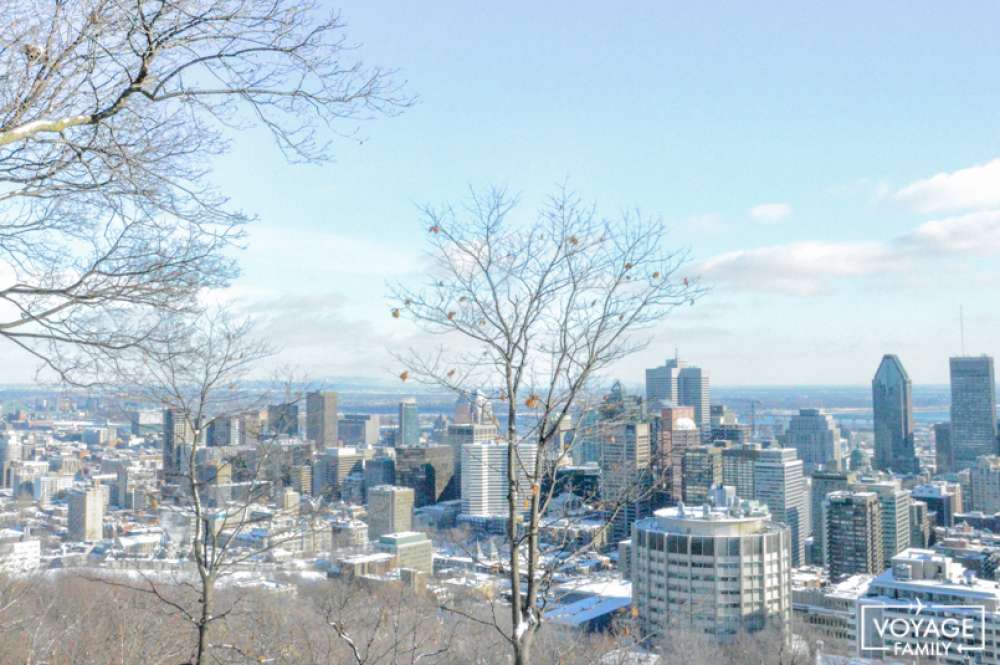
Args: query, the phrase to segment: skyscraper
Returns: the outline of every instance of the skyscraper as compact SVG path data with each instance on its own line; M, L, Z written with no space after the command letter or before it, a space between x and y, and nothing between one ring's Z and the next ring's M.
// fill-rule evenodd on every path
M827 536L825 553L831 580L837 581L858 573L873 575L881 573L884 567L883 544L881 521L881 508L875 492L856 492L842 491L829 494L824 503L823 516Z
M413 488L415 492L415 506L419 507L454 498L457 492L453 482L454 475L454 450L451 446L438 445L396 448L396 472L397 484Z
M508 516L508 444L496 442L465 444L462 449L461 495L462 505L462 515L476 517ZM515 452L518 469L515 478L518 505L523 505L523 501L531 491L528 470L534 468L538 448L534 444L518 443Z
M306 400L306 432L307 438L315 443L317 449L321 450L327 447L334 447L338 445L338 416L337 412L338 404L337 393L328 391L308 393Z
M896 554L910 546L911 534L910 516L912 499L910 490L903 489L899 479L869 481L863 480L855 484L852 489L863 492L874 492L878 497L881 510L881 521L883 540L883 559L888 560Z
M386 534L411 531L412 526L412 519L415 495L412 488L387 485L379 485L368 489L368 514L369 538L376 539Z
M821 467L834 470L841 469L840 431L832 417L818 409L800 409L799 414L791 418L785 434L784 446L796 449L798 457L803 463L805 473L809 474Z
M676 406L690 406L694 408L694 421L707 437L711 424L709 377L707 372L698 367L688 366L685 362L675 358L666 361L662 367L646 369L646 398L648 407L654 411L661 408L661 401L667 401Z
M971 470L971 509L992 515L1000 511L1000 456L983 456L978 459Z
M994 369L993 358L985 355L973 357L950 357L951 401L951 445L956 471L972 467L978 456L997 454L997 425Z
M396 441L396 446L414 446L418 444L420 440L420 428L419 424L416 399L412 398L406 398L399 403L399 435Z
M813 550L818 561L825 561L825 523L823 519L823 505L828 494L838 491L847 491L856 480L856 476L853 472L845 471L818 470L811 476L811 508L812 534L814 539Z
M919 471L919 464L915 455L912 404L912 387L910 379L898 357L887 353L883 358L872 381L875 466L881 470L891 470L904 473L914 473Z
M762 448L760 444L754 443L744 443L740 445L728 446L722 450L723 478L723 483L734 488L738 497L742 499L749 500L754 498L754 467L760 456Z
M601 442L601 492L603 502L614 512L611 537L617 542L628 538L635 520L648 515L651 461L650 440L650 428L648 423L626 422L600 422L598 435Z
M940 474L953 472L955 468L955 462L951 442L951 426L949 422L937 423L933 425L935 452L936 472Z
M707 372L699 367L688 366L681 369L678 378L678 388L681 404L693 406L695 411L695 421L707 436L710 430L711 424L709 376Z
M709 502L710 493L712 488L722 484L722 449L714 446L706 445L697 445L688 448L684 453L682 459L683 487L683 502L689 505L702 505Z
M281 403L283 404L269 405L267 408L267 424L270 431L273 435L282 436L297 436L299 433L299 406L295 403Z
M76 541L95 541L103 539L103 492L99 486L93 486L83 489L74 490L69 493L68 502L68 530L70 539Z
M690 448L700 445L700 432L694 420L694 408L686 406L673 406L662 408L655 456L652 463L658 478L662 478L664 483L663 492L669 502L675 503L683 498L683 454Z
M194 438L186 416L180 409L166 409L163 413L163 439L162 462L165 480L172 481L180 470L177 456L182 445L192 443Z
M661 401L668 401L680 405L678 380L681 369L687 364L675 358L667 360L663 366L645 369L645 384L647 405L652 409L658 409Z
M809 513L809 500L807 496L802 460L796 459L795 450L790 448L767 448L761 450L754 466L754 498L768 506L773 520L785 523L791 531L791 544L792 566L799 566L805 563L805 541L810 532Z

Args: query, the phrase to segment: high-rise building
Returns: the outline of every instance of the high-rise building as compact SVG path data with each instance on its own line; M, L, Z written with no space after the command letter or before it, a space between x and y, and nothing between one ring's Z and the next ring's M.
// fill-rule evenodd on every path
M402 400L399 404L399 434L396 440L396 446L414 446L420 443L420 428L416 401L413 397Z
M740 423L737 416L724 405L720 404L713 404L710 408L710 422L711 428L710 441L726 441L732 444L739 445L750 442L752 437L752 429L750 425Z
M784 436L784 445L797 451L798 458L802 460L805 473L812 474L817 468L841 469L841 461L840 431L831 415L822 412L818 409L800 409L799 414L792 417Z
M339 497L343 490L345 481L353 473L363 478L364 461L372 456L372 451L368 449L361 449L350 447L332 447L327 449L314 460L312 476L312 495L317 496L331 495Z
M687 364L676 358L666 360L663 366L645 369L645 381L646 401L650 408L655 409L660 407L662 402L670 402L676 405L680 405L679 398L678 380L680 371Z
M991 455L978 458L971 470L971 510L980 511L987 514L992 514L1000 512L1000 456Z
M675 406L694 406L694 419L699 428L707 434L711 426L710 391L708 373L698 367L689 366L683 361L676 358L667 360L663 366L646 369L646 400L649 408L656 410L663 407L662 402L669 402Z
M334 447L339 445L338 427L338 400L336 391L310 392L306 398L306 437L315 443L317 449L321 450L327 447Z
M754 468L762 449L761 445L756 443L745 443L741 445L728 446L722 450L723 478L724 485L734 487L736 495L742 499L749 500L754 498Z
M163 455L162 459L164 478L168 481L173 480L180 471L180 464L178 458L179 451L184 445L194 442L194 436L187 417L180 409L165 409L163 413Z
M678 388L681 404L693 406L695 411L695 421L706 435L710 432L710 384L708 372L699 367L688 366L681 369L678 376Z
M887 353L883 358L872 381L874 438L875 450L875 468L882 470L891 470L902 473L914 473L920 470L915 452L912 401L912 387L910 379L898 357Z
M942 481L933 481L913 487L911 491L913 499L924 502L927 506L932 524L936 526L952 526L954 522L954 515L963 512L963 496L961 486L957 483Z
M973 357L950 357L951 403L951 447L954 458L956 471L972 467L979 456L997 454L997 424L995 382L993 358L985 355Z
M380 416L373 414L346 414L338 420L337 435L341 445L360 447L372 447L378 444L380 436Z
M598 435L601 442L601 493L604 504L613 514L611 531L612 543L629 538L632 523L648 514L651 466L650 428L648 423L628 422L600 422Z
M208 446L214 447L231 446L239 445L240 441L240 417L220 416L210 421L207 428L206 441Z
M826 563L832 580L838 581L854 574L877 574L881 572L884 564L881 519L881 508L877 495L873 492L858 492L843 491L830 493L824 503L823 514L826 535Z
M874 480L863 479L852 486L855 491L874 492L878 497L881 509L881 521L883 540L883 559L888 560L897 553L909 547L912 536L910 518L912 498L910 490L903 489L899 479Z
M931 529L928 507L925 502L917 500L912 500L911 505L911 515L910 519L911 529L911 547L921 548L925 548L929 546Z
M683 487L683 503L690 505L701 505L707 503L712 489L722 484L723 480L722 463L722 449L716 446L704 445L696 445L688 448L684 453L682 459Z
M807 495L802 461L796 458L795 450L790 448L766 448L761 450L754 467L754 498L767 506L773 520L786 524L790 528L792 565L796 566L805 565L805 541L810 532L809 512L809 499Z
M385 454L376 454L376 456L365 463L363 472L365 489L367 494L368 489L380 485L396 485L395 458Z
M951 427L949 422L937 423L933 425L935 452L936 472L940 474L955 472L955 462L951 442Z
M299 432L299 408L297 403L284 403L283 404L271 405L267 406L267 423L269 431L274 435L279 436L298 436Z
M386 534L410 531L412 527L412 519L415 495L412 488L387 485L379 485L368 489L368 530L370 539L376 539Z
M22 449L17 432L8 432L6 433L0 433L0 473L2 473L2 477L0 477L0 487L8 488L12 486L13 469L22 458Z
M461 484L462 515L473 517L508 516L508 444L497 442L484 443L471 443L463 446ZM531 491L528 470L534 468L537 446L529 443L519 443L515 449L517 503L521 506Z
M415 506L420 507L457 497L457 490L454 486L454 449L450 446L440 445L396 448L396 484L412 488L415 493Z
M825 523L822 518L824 501L827 495L833 492L850 490L851 484L856 481L856 473L845 471L819 470L814 472L811 478L811 505L812 533L814 540L814 551L816 560L825 562Z
M92 486L88 488L70 491L68 499L68 534L70 539L74 541L97 541L103 538L104 495L100 486Z
M694 408L689 406L674 406L662 408L656 450L651 462L657 477L662 479L664 485L662 493L666 495L666 502L675 503L683 498L683 456L688 449L700 445L701 439L699 430L694 420Z
M693 627L699 632L713 635L722 640L729 640L741 632L776 626L787 636L791 619L791 549L789 528L769 519L766 508L749 502L741 502L731 507L674 507L657 510L653 516L637 521L632 531L631 562L632 598L643 636L665 635L678 626Z

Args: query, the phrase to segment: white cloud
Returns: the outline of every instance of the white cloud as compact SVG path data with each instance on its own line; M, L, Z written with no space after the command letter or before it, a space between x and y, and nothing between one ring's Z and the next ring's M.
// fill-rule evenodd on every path
M710 258L695 265L694 270L708 283L723 283L735 289L801 296L809 296L829 290L836 281L905 270L922 260L977 256L1000 255L1000 210L992 210L929 221L904 234L885 241L854 243L798 242L730 252Z
M782 222L792 215L792 206L786 203L766 203L754 206L748 211L751 218L758 223L767 224L774 224Z
M941 172L929 178L916 181L897 191L893 198L922 213L943 213L995 207L1000 206L1000 157L984 164L977 165L951 172Z

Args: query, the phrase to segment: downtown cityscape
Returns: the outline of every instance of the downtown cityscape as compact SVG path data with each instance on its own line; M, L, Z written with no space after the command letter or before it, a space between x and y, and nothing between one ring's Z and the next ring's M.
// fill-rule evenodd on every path
M637 3L617 8L596 2L418 3L317 0L3 0L0 16L0 665L1000 665L1000 427L994 359L1000 315L1000 174L997 6L989 3Z

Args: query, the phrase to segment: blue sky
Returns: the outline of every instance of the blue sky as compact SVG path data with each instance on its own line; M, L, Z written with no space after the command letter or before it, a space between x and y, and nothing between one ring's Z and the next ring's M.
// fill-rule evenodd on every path
M288 166L262 133L235 134L232 153L216 165L215 179L238 205L261 216L242 258L245 271L231 294L262 318L261 328L286 348L278 361L297 364L314 376L384 376L395 369L384 348L414 343L413 331L387 315L385 280L417 278L425 229L413 206L460 199L471 185L503 184L522 194L526 215L556 183L565 180L608 215L634 205L668 223L671 242L693 252L691 271L713 287L709 297L654 330L650 348L617 369L629 383L680 346L681 355L707 368L717 384L857 384L869 382L883 352L898 353L917 384L947 381L947 356L959 351L958 304L965 304L967 350L993 354L1000 315L993 296L1000 282L1000 161L1000 88L998 81L1000 6L993 3L819 3L367 2L338 3L366 62L396 67L420 102L401 116L363 124L364 143L338 141L335 163L321 167Z

